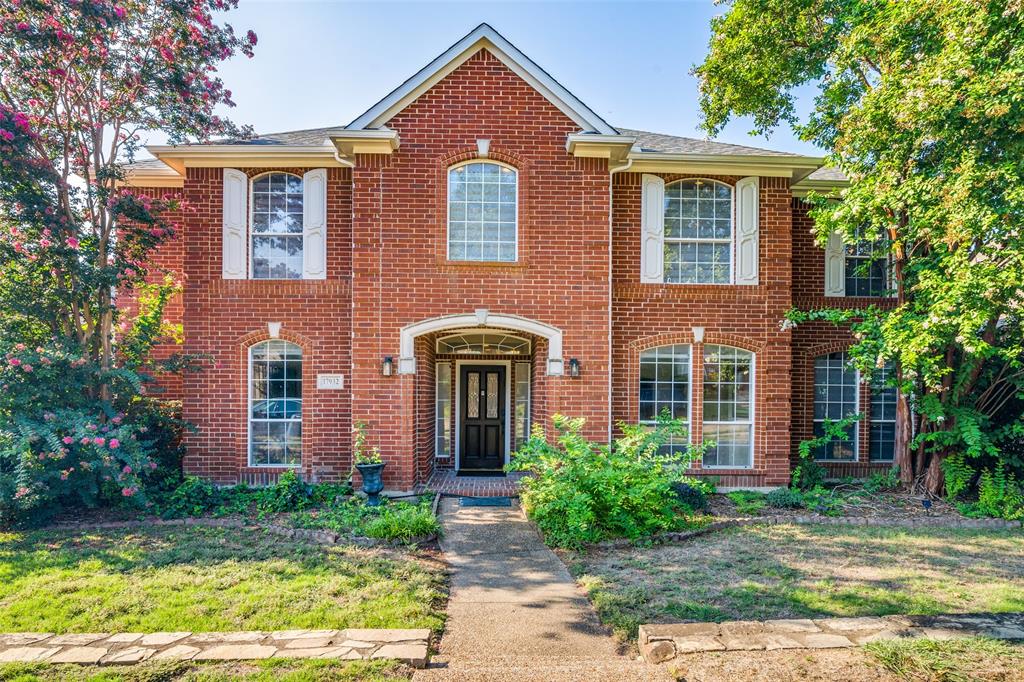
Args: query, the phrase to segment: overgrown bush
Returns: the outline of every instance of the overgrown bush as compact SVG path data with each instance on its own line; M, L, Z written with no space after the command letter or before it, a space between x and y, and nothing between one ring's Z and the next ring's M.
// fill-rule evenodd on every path
M898 489L901 485L899 474L899 467L894 465L884 472L876 472L871 474L863 483L863 490L870 494Z
M1000 463L993 469L987 469L981 472L978 479L978 500L974 502L962 503L958 505L961 512L970 517L989 517L1016 520L1024 519L1024 489L1013 473L1008 473Z
M800 442L798 446L799 461L793 470L791 478L791 487L803 491L811 490L824 485L828 472L827 468L814 459L814 453L816 449L829 443L836 439L842 439L848 436L846 430L861 419L862 415L858 413L850 415L837 421L825 419L823 423L823 434L814 438Z
M778 488L766 494L765 499L765 503L770 507L782 509L796 509L803 508L804 504L804 498L800 491L790 488Z
M299 527L328 529L341 534L407 542L414 539L431 535L440 531L440 525L432 511L432 500L427 496L413 503L385 500L380 506L370 507L361 499L351 499L321 510L295 513L291 519Z
M686 477L685 480L680 480L673 483L672 487L680 503L692 511L697 512L703 512L708 510L709 506L708 496L714 492L714 486L710 486L693 477Z
M655 427L619 424L624 435L609 446L588 441L581 433L585 420L556 415L554 419L555 441L549 441L541 427L536 424L530 438L515 455L508 468L530 473L521 483L521 497L525 510L541 529L550 545L564 547L577 547L614 537L639 538L661 532L693 526L697 522L688 506L682 503L673 488L683 470L702 452L702 448L689 448L683 453L665 453L663 446L673 438L685 441L686 433L682 423L662 415Z

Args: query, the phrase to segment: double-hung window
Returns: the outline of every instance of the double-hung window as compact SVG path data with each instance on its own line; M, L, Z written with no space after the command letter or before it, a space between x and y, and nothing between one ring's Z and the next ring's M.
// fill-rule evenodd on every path
M813 430L815 438L823 437L825 433L825 421L835 423L858 412L859 377L856 369L849 364L847 354L841 352L816 357L814 364L814 399ZM855 461L857 457L857 423L852 423L844 429L845 435L841 437L833 437L815 449L815 459L825 461Z
M250 230L251 240L251 276L255 279L301 279L303 275L303 181L301 177L289 173L275 172L262 175L252 181Z
M893 363L888 363L873 373L871 389L869 432L869 461L885 462L893 461L895 450L896 407L897 399L897 388L889 383L895 371Z
M701 284L729 284L732 280L733 226L733 188L723 183L710 180L682 180L665 186L664 211L664 281L670 283Z
M754 354L739 348L717 345L705 345L704 350L703 402L703 440L715 442L715 446L708 449L703 458L704 467L750 468L753 464L753 372Z
M672 418L685 421L689 425L690 414L691 366L691 346L683 344L653 348L643 351L640 356L639 415L640 423L654 426L657 422L657 417L666 411ZM663 454L685 451L687 444L685 440L674 436L662 449Z

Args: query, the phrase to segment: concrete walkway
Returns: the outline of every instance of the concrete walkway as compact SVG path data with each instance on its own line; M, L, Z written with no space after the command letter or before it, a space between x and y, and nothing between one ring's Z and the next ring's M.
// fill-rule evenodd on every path
M457 498L444 498L440 512L444 533L441 545L452 572L448 618L438 652L426 670L417 671L414 681L515 682L610 679L629 681L674 679L662 668L619 656L614 642L560 560L545 546L518 507L461 507Z

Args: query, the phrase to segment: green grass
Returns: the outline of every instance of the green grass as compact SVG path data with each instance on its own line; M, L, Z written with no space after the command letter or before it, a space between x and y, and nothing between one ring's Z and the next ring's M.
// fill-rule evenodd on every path
M801 617L915 614L979 611L1006 612L1024 610L1024 535L1015 530L909 529L777 525L744 527L716 533L679 544L565 555L571 569L588 593L602 619L626 640L635 637L637 626L642 623L763 619Z
M0 632L37 631L65 632L190 630L204 631L366 627L427 627L439 631L443 618L443 571L426 556L388 550L306 544L251 530L189 526L160 526L147 529L65 532L0 533Z
M394 662L377 661L369 662L347 662L312 660L299 661L279 659L245 663L150 662L134 666L119 666L101 669L80 666L35 664L0 664L0 682L29 682L57 680L68 682L212 682L243 680L249 682L388 682L411 679L411 670Z
M882 641L869 644L864 647L867 653L891 672L904 679L934 682L967 682L984 679L1020 679L1013 674L1019 675L1024 668L1024 647L986 638L971 638L958 640L943 640L915 639Z
M349 500L316 510L294 513L291 518L293 524L300 527L327 529L350 536L361 536L387 540L408 541L438 533L441 527L432 510L432 497L426 495L413 504L399 501L385 501L378 507L367 506L361 499Z

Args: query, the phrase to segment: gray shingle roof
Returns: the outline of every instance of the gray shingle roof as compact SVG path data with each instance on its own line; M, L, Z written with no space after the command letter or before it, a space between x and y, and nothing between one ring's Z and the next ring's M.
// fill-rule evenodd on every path
M840 169L825 166L817 169L804 179L814 181L835 181L842 182L848 179Z
M667 135L663 134L617 127L618 131L624 135L635 136L642 151L666 153L687 154L768 156L788 157L801 155L790 153L686 137Z

